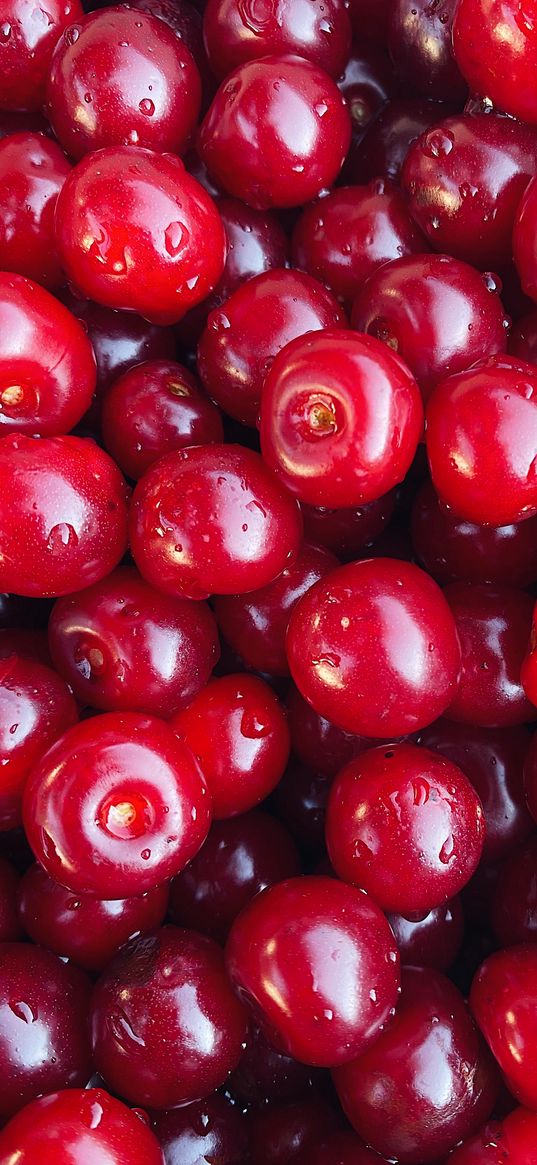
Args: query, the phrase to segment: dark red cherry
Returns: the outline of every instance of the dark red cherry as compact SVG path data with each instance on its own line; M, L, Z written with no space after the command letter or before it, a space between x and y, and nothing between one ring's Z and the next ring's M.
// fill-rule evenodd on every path
M427 97L455 102L464 101L468 90L455 61L452 44L452 28L458 0L432 0L396 0L390 7L388 26L388 46L396 73L410 87Z
M145 582L132 567L122 567L91 588L64 597L55 604L49 620L49 643L55 666L70 684L81 703L107 711L139 711L168 718L190 702L205 685L219 656L218 634L212 614L206 605L162 594Z
M98 981L93 995L91 1017L94 1063L112 1089L118 1092L131 1103L161 1109L171 1108L207 1096L223 1083L239 1061L246 1032L246 1014L227 981L222 952L212 940L195 932L167 926L150 937L135 940L119 953Z
M5 943L0 946L2 973L0 987L0 1061L2 1065L2 1094L0 1100L0 1115L3 1122L38 1096L56 1089L83 1086L91 1074L91 1061L87 1027L90 984L85 975L77 968L65 964L53 954L43 948L24 943Z
M203 23L204 41L213 73L221 80L239 65L272 54L295 54L312 62L337 79L344 70L351 47L351 27L346 5L340 0L291 0L278 4L271 2L259 5L253 0L208 0L205 10Z
M243 1165L249 1156L248 1134L246 1121L242 1111L218 1092L202 1100L182 1107L157 1114L152 1127L164 1154L165 1165L199 1165L207 1161L214 1165Z
M293 753L304 765L329 777L334 777L349 762L366 749L371 747L377 742L371 739L348 733L323 718L306 701L296 687L291 685L286 704Z
M216 84L210 70L203 42L201 13L196 5L188 0L131 0L129 7L149 14L163 21L171 27L176 36L182 40L189 50L200 72L204 97L211 96L214 92Z
M8 1165L16 1158L18 1165L59 1165L58 1156L59 1143L65 1161L84 1165L92 1160L108 1165L163 1165L162 1152L154 1135L140 1116L102 1089L67 1089L38 1099L20 1111L0 1134L0 1165Z
M517 211L514 225L513 238L513 253L516 267L523 290L534 302L537 298L537 253L534 236L537 213L537 185L536 181L531 181L527 186Z
M535 1146L537 1134L537 1115L519 1107L512 1112L500 1123L496 1121L486 1125L481 1131L454 1151L448 1158L447 1165L533 1165L535 1158Z
M260 1028L251 1019L249 1026L245 1049L238 1066L232 1073L228 1082L228 1088L235 1099L243 1104L257 1106L268 1103L296 1101L305 1098L312 1088L323 1082L323 1072L319 1069L312 1069L276 1050L263 1034Z
M19 874L13 865L6 858L0 857L0 943L13 942L21 937L23 929L19 917L17 897L19 882Z
M526 122L537 123L537 104L533 82L533 71L537 62L537 33L531 9L515 0L460 0L454 24L454 50L458 66L473 91L488 98L499 108Z
M0 26L0 59L2 63L0 77L0 109L11 110L40 111L45 97L45 87L54 48L61 34L84 16L81 0L47 0L47 10L35 6L34 0L8 0L2 11L2 22Z
M376 1153L366 1147L353 1131L336 1132L320 1143L313 1144L299 1153L294 1159L294 1165L382 1165L383 1159L378 1157Z
M223 81L202 124L199 141L201 157L210 172L225 191L258 208L300 206L333 184L341 168L350 143L351 121L344 100L335 83L323 69L300 57L289 55L272 55L242 65Z
M534 735L524 759L524 785L528 807L534 820L537 821L537 743Z
M210 822L210 800L202 775L192 755L163 721L135 713L104 713L100 717L87 719L64 734L33 770L25 789L24 818L26 833L36 857L50 876L76 893L88 893L100 898L123 898L142 894L179 872L195 854L206 837Z
M355 40L344 70L338 78L338 85L346 100L351 117L353 136L350 155L359 150L359 145L368 126L372 122L387 100L398 92L398 82L394 77L389 58L385 49L373 41L363 38L361 33Z
M350 0L349 11L354 32L359 37L368 36L376 43L384 44L387 35L390 0Z
M334 1071L334 1080L343 1108L359 1135L378 1152L394 1157L403 1165L425 1165L438 1157L442 1157L463 1138L470 1135L490 1116L498 1090L498 1080L492 1060L468 1013L462 995L442 974L429 968L403 969L401 998L395 1015L372 1047L356 1060Z
M292 613L287 638L287 650L291 674L299 690L321 716L349 732L386 739L417 730L440 716L454 697L459 680L460 650L454 618L437 584L414 565L388 558L366 560L338 568L310 589Z
M82 300L64 291L62 299L74 315L82 322L93 348L97 365L97 391L99 399L115 380L134 366L146 361L161 360L171 361L175 359L176 353L175 335L172 329L151 324L133 312L116 311L86 300Z
M315 1097L296 1101L288 1104L269 1104L251 1112L249 1116L249 1137L253 1161L258 1165L285 1165L296 1160L299 1153L303 1150L310 1150L342 1124L341 1115L330 1102L322 1097Z
M302 503L301 507L306 537L319 546L323 546L344 561L354 560L381 535L393 515L396 497L395 491L391 491L375 501L359 507L331 509L323 506L313 507Z
M375 902L356 889L329 877L311 876L286 880L260 893L243 911L233 925L226 948L227 967L239 996L250 1005L266 1034L276 1047L303 1062L324 1067L345 1063L374 1041L396 1001L399 985L399 958L391 930Z
M521 846L512 852L502 866L500 876L492 893L490 905L490 918L495 936L499 944L504 947L537 941L537 835L534 831Z
M537 946L529 944L507 948L493 954L486 959L475 976L470 993L470 1007L505 1077L509 1090L518 1101L533 1109L537 1108L537 1076L535 1071L537 1051Z
M388 919L399 949L402 964L413 966L427 966L446 973L453 964L459 952L464 936L464 914L460 897L456 896L444 904L435 907L423 916L409 918L399 914L389 914Z
M368 127L357 149L351 151L344 168L345 179L349 182L357 183L368 182L379 177L398 181L401 169L411 144L422 134L441 119L455 111L451 106L419 98L396 99L388 101Z
M2 561L0 565L0 589L34 597L51 597L72 592L82 585L90 585L107 575L118 563L127 547L127 490L124 480L112 460L92 440L65 436L37 440L14 433L0 440L0 540L2 547ZM25 529L25 540L21 540L20 529Z
M297 763L292 759L287 770L272 796L271 801L271 808L285 824L304 853L311 859L319 861L325 858L325 823L326 809L332 778L322 770L322 762L320 757L320 772L316 768Z
M157 886L139 897L111 900L104 900L84 894L76 895L53 880L40 865L34 863L25 874L19 887L19 914L25 931L31 939L90 972L101 971L106 967L121 946L134 937L148 933L162 924L168 904L168 885Z
M61 149L42 134L27 131L14 134L0 142L0 268L28 277L51 290L61 287L64 281L56 249L54 229L54 214L58 194L71 168Z
M258 454L243 446L214 444L184 449L162 458L148 470L135 489L131 510L130 538L132 554L142 575L160 590L180 597L200 599L215 593L241 593L255 590L275 579L296 554L301 540L302 524L298 506Z
M516 323L510 331L508 349L511 354L519 359L533 364L537 364L537 310L524 315Z
M37 112L9 111L0 108L0 140L9 136L20 133L38 133L50 136L52 131L45 117L41 114Z
M410 255L387 263L372 273L355 300L351 320L353 327L382 341L403 359L415 377L426 400L438 381L454 373L463 371L485 356L504 352L507 344L507 321L498 295L491 291L486 280L472 267L448 256L434 255Z
M268 886L301 873L301 864L297 849L290 834L278 820L265 812L248 812L229 820L214 822L202 847L186 868L171 883L170 911L173 921L181 926L191 927L224 944L234 919L254 896Z

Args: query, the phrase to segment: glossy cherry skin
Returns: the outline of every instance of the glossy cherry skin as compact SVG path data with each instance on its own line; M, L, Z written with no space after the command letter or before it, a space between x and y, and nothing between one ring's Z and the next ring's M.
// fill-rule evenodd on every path
M2 1065L2 1095L0 1101L0 1115L3 1122L39 1095L60 1088L84 1086L91 1072L91 1060L87 1026L90 986L88 979L78 968L67 965L46 949L23 943L4 943L0 948L2 971L0 990L0 1057Z
M304 541L295 558L273 582L258 590L245 595L217 596L214 602L214 609L222 635L248 667L273 676L285 676L289 674L285 645L287 629L291 612L298 601L314 584L338 565L337 559L327 550Z
M211 939L192 931L166 926L150 937L133 940L111 963L96 985L91 1008L91 1023L94 1063L109 1085L132 1103L162 1109L179 1106L206 1096L220 1086L239 1061L246 1032L246 1013L234 995L227 979L221 950Z
M442 501L450 506L458 517L480 524L499 526L518 522L537 513L537 467L535 463L535 450L537 438L537 373L534 366L509 356L492 357L477 367L450 377L436 388L429 402L427 412L426 444L433 483ZM474 423L478 410L480 421L479 427Z
M20 879L17 870L6 858L0 857L0 943L13 942L21 937L23 929L19 916L17 898L17 893Z
M90 585L107 575L117 564L126 549L127 537L127 492L124 480L112 460L92 440L65 436L37 440L15 433L0 440L0 536L3 558L0 568L0 589L34 597L52 597L74 591L82 585ZM25 530L24 543L20 536L21 527Z
M218 634L213 615L206 605L162 594L145 582L132 567L120 567L104 580L85 590L66 596L55 604L49 620L49 644L56 668L72 687L81 704L109 711L141 711L167 719L190 702L205 685L219 656Z
M447 972L455 960L462 944L464 933L464 914L460 897L456 896L446 903L434 908L422 917L408 918L399 914L389 914L388 919L399 949L402 965L430 967L439 971Z
M295 270L275 269L244 282L219 309L214 310L209 316L198 346L198 371L208 393L228 414L245 424L255 426L258 422L264 380L275 356L292 340L307 333L345 326L345 317L331 292L309 275Z
M537 1108L537 1079L535 1071L536 1043L537 949L534 944L509 947L493 954L482 964L473 981L470 996L471 1009L505 1077L509 1090L518 1101L532 1109Z
M467 89L454 58L452 44L452 28L458 0L443 0L443 4L431 4L429 0L395 0L390 9L388 28L388 47L397 74L407 84L424 96L456 102L465 100Z
M59 146L39 133L21 132L4 139L0 144L0 268L28 277L53 291L62 286L64 279L56 251L54 228L54 215L57 198L71 167Z
M473 874L480 860L485 834L483 810L477 794L461 770L451 762L426 749L403 743L367 750L345 767L335 780L330 793L326 823L326 837L329 856L337 875L366 891L384 911L408 916L425 913L446 902L461 890Z
M133 312L112 310L87 300L82 300L64 291L61 299L84 326L93 348L97 365L97 393L100 400L104 391L119 377L133 366L145 361L162 360L174 360L176 355L175 335L172 329L151 324Z
M535 1165L535 1148L537 1133L537 1115L519 1107L511 1113L500 1123L492 1122L488 1124L475 1136L455 1150L447 1160L447 1165Z
M2 23L0 37L1 70L0 91L0 109L40 111L44 100L46 81L54 48L62 32L75 21L83 19L83 9L80 0L49 0L46 12L36 7L32 0L9 0L2 11Z
M446 713L447 718L483 727L503 727L522 724L537 717L537 711L526 697L520 677L520 673L531 628L533 604L532 598L521 590L484 584L452 583L444 591L454 617L461 646L462 665L458 690Z
M59 1165L58 1152L59 1143L64 1165L91 1165L91 1161L106 1161L106 1165L164 1165L162 1152L154 1135L143 1120L126 1106L102 1089L68 1089L38 1099L20 1111L0 1134L0 1165L7 1165L15 1158L20 1165L33 1165L37 1160L43 1165Z
M529 363L537 363L537 308L522 316L513 327L510 333L508 348L511 354Z
M267 584L277 577L297 552L301 540L302 526L299 508L258 454L242 446L216 444L188 448L162 458L148 470L135 489L131 509L130 539L132 554L142 575L159 590L186 598L203 599L213 593L228 594L249 592Z
M289 1162L294 1161L302 1150L309 1151L334 1130L342 1126L341 1115L329 1101L320 1096L296 1101L290 1104L279 1105L274 1103L260 1107L249 1114L249 1137L253 1161L258 1165L285 1165Z
M336 1132L320 1143L313 1144L299 1153L294 1160L294 1165L382 1165L382 1159L375 1153L366 1147L360 1139L351 1131Z
M75 893L88 893L100 898L122 898L144 894L180 871L195 854L207 835L210 823L210 800L202 775L191 753L163 721L135 713L104 713L98 718L89 718L65 733L34 768L25 788L24 819L28 839L38 861L50 876Z
M299 690L321 716L349 732L388 740L425 726L443 713L457 690L460 666L460 649L454 619L438 586L423 572L412 564L386 558L352 563L337 569L310 589L292 613L287 636L287 650L291 674Z
M289 344L275 359L264 383L261 413L261 445L264 458L276 471L288 488L307 504L333 507L359 505L376 500L402 481L413 460L422 431L423 416L419 391L413 378L402 361L377 340L348 331L327 330L317 335L301 337Z
M212 200L174 155L163 155L136 147L123 147L93 152L74 167L59 196L56 211L56 238L61 262L70 283L84 296L105 306L134 311L158 324L173 324L211 292L222 274L225 256L225 236L219 214Z
M158 1114L153 1122L153 1130L163 1150L166 1165L198 1165L209 1160L213 1165L244 1165L249 1152L246 1120L240 1109L217 1092L205 1099L183 1107Z
M357 150L366 129L389 98L398 92L398 83L394 76L386 49L369 39L362 39L361 33L354 41L345 69L338 79L338 85L346 100L351 117L353 137L350 155Z
M534 302L537 298L537 251L535 245L534 233L537 214L537 183L532 181L527 186L519 205L515 220L513 234L513 253L516 267L523 290Z
M434 248L486 270L499 271L510 262L512 255L511 235L519 201L529 180L534 175L537 158L537 138L534 130L511 119L490 114L486 116L461 115L447 118L426 132L411 146L402 169L401 180L411 214Z
M365 750L373 746L377 742L371 739L347 733L319 715L303 697L296 687L292 685L288 694L286 704L293 753L304 765L325 775L332 778L349 762Z
M347 10L342 0L329 0L322 4L317 0L282 0L259 9L249 0L245 5L236 0L209 0L205 9L203 21L204 41L213 73L221 80L241 64L272 54L295 54L319 66L337 80L344 70L351 48L351 26Z
M537 59L537 37L534 22L516 0L460 0L454 24L454 50L458 65L471 89L479 94L488 96L495 105L525 122L537 123L537 104L532 78Z
M513 851L501 868L501 876L498 880L492 894L490 905L490 917L495 936L499 944L504 947L537 941L537 836L534 831L517 850Z
M303 1062L319 1066L334 1066L352 1059L375 1039L397 1000L399 985L399 958L392 932L375 902L354 888L328 877L310 876L286 880L262 892L245 908L232 927L225 952L228 971L239 995L252 1009L268 1038L281 1050Z
M394 1017L372 1047L356 1060L334 1071L334 1080L343 1108L359 1135L378 1152L398 1159L404 1165L422 1165L444 1155L464 1137L473 1133L490 1114L498 1091L497 1076L487 1048L476 1030L460 993L442 974L429 968L403 969L401 999Z
M89 406L95 389L96 366L91 344L78 320L44 288L19 274L0 273L0 327L3 339L0 360L0 434L4 436L10 432L49 437L66 433L76 425ZM2 144L0 142L0 168Z
M537 580L537 517L503 526L485 526L459 518L448 508L441 503L431 483L427 480L419 490L412 507L411 524L412 545L420 564L441 584L460 581L524 587Z
M389 262L373 273L355 300L351 320L353 327L381 340L401 356L415 377L426 400L439 381L454 373L463 371L485 356L504 352L507 344L507 321L498 295L491 291L485 279L472 267L448 256L434 255L412 255Z
M411 220L400 192L382 179L377 179L367 186L349 186L338 189L304 209L294 229L292 241L293 263L329 286L340 300L351 303L369 276L381 265L405 255L421 251L426 245L423 237Z
M285 54L269 56L243 64L223 81L202 124L199 142L201 156L209 171L224 190L256 208L299 206L317 196L321 190L333 184L341 168L350 143L351 123L343 98L334 82L324 70L300 57Z
M64 731L73 725L78 717L76 704L69 687L52 669L37 661L19 654L9 653L0 660L0 750L2 761L0 772L0 830L11 829L21 824L22 796L27 777L33 766Z
M307 1097L316 1083L321 1085L324 1075L322 1070L310 1068L276 1050L263 1034L260 1028L251 1019L245 1048L239 1064L229 1077L228 1088L235 1099L243 1104L257 1106L268 1103L296 1101Z
M378 115L367 128L358 148L350 153L344 168L345 180L354 183L368 182L380 176L396 182L410 146L419 136L442 118L455 111L452 106L418 98L401 99L396 97L385 104Z

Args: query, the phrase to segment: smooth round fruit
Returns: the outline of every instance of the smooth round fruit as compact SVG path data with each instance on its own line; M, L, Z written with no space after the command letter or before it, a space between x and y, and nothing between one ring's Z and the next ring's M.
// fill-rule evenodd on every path
M505 1077L509 1090L516 1099L533 1110L537 1109L537 1076L535 1071L537 1052L536 1014L537 990L537 946L529 944L509 948L492 954L482 964L473 981L470 996L471 1009Z
M523 290L532 300L537 300L537 251L535 245L535 225L537 213L537 185L536 181L531 181L527 186L518 208L513 231L513 253L516 267Z
M212 1162L216 1165L240 1165L247 1160L249 1151L246 1120L239 1108L231 1103L221 1094L215 1093L205 1099L180 1108L157 1114L153 1122L153 1130L163 1150L166 1165L194 1165Z
M81 20L84 14L80 0L47 0L46 10L37 7L34 0L9 0L2 8L2 23L0 27L0 110L17 110L40 111L45 97L45 87L54 48L62 33L69 39L71 23Z
M403 965L430 967L439 971L447 972L454 962L463 942L465 926L463 909L460 897L456 896L445 904L434 908L422 917L409 918L396 914L389 914L388 919L400 952L401 961Z
M42 134L28 131L11 134L0 143L0 269L15 272L31 279L53 291L62 286L64 278L57 255L54 230L54 215L57 197L71 168L61 149Z
M521 5L517 0L459 0L454 25L454 50L458 66L473 91L488 97L497 107L526 122L537 123L537 102L533 82L534 69L537 63L537 35L532 6Z
M242 3L238 0L209 0L204 12L204 41L212 71L220 80L242 63L272 54L291 53L304 58L319 66L336 79L342 74L351 48L351 27L345 4L340 0L312 0L286 0L259 6L252 0Z
M330 1101L321 1095L307 1097L289 1104L271 1104L261 1106L249 1113L249 1138L252 1156L257 1165L284 1165L295 1160L302 1149L310 1150L332 1132L341 1127L341 1114Z
M348 733L317 714L310 704L306 701L295 686L291 685L286 702L293 754L306 766L331 778L335 777L340 770L363 751L374 746L377 742L371 739Z
M397 80L393 75L390 62L385 48L360 36L354 40L349 58L344 71L338 79L338 86L346 100L351 117L353 138L347 164L352 164L353 153L359 153L359 146L367 128L390 97L395 95L399 88Z
M87 333L93 348L97 365L97 390L99 406L103 394L117 378L134 366L146 361L161 360L175 360L176 350L175 337L172 328L160 327L129 311L116 311L88 300L82 300L65 291L61 299L81 322Z
M310 1068L276 1050L272 1044L268 1041L254 1021L250 1020L246 1045L238 1067L234 1070L229 1079L228 1088L235 1099L246 1105L258 1105L267 1103L296 1101L307 1097L315 1083L323 1083L324 1074L322 1070Z
M446 1165L534 1165L536 1159L535 1152L537 1133L537 1115L518 1107L501 1122L490 1122L473 1138L465 1142L449 1156Z
M388 44L391 57L396 73L407 85L426 96L441 100L463 101L468 91L454 59L452 43L452 31L458 0L444 0L440 3L431 4L430 0L395 0L390 6L388 29Z
M359 148L349 155L344 170L346 181L359 183L368 182L380 176L395 182L399 180L400 172L410 146L419 136L444 117L456 112L455 108L445 103L441 104L421 98L396 98L385 103L377 117L372 120L359 144Z
M383 532L393 516L396 499L395 490L364 506L333 509L322 506L312 507L302 503L301 507L304 523L305 536L314 543L331 551L341 560L345 562L361 557L364 550L372 545Z

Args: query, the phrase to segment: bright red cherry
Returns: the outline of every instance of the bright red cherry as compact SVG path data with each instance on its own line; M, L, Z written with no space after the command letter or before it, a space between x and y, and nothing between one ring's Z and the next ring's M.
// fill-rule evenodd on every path
M472 1134L490 1114L498 1092L498 1081L492 1060L468 1013L462 995L442 974L429 968L403 969L401 999L395 1015L371 1048L357 1059L334 1071L334 1080L343 1108L359 1135L378 1152L397 1159L403 1165L424 1165L445 1154L464 1137Z
M537 1058L537 946L530 944L511 947L493 954L482 964L473 981L470 996L470 1007L505 1077L509 1090L518 1101L532 1109L537 1109L537 1075L535 1070Z
M249 1137L252 1160L258 1165L284 1165L295 1160L302 1149L310 1151L342 1124L341 1114L330 1101L322 1096L312 1096L286 1104L265 1104L249 1113Z
M100 898L122 898L140 895L179 872L195 854L206 837L210 822L210 802L205 783L193 756L164 722L135 713L108 713L81 722L62 736L33 770L25 789L24 818L28 839L38 861L52 878L76 893L88 893Z
M111 1087L132 1103L159 1109L180 1106L208 1095L221 1085L239 1061L246 1032L246 1013L232 991L226 976L222 951L212 940L195 932L167 926L150 937L135 940L119 953L98 981L93 996L91 1017L94 1063Z
M168 718L192 700L208 681L219 654L218 633L212 613L206 605L162 594L145 582L132 567L122 567L86 590L66 596L55 604L49 620L49 643L55 666L70 684L81 703L107 711L139 711Z
M0 144L0 268L28 277L51 290L61 287L65 280L57 256L54 229L54 215L57 197L71 168L60 147L39 133L21 132L4 139Z
M223 271L225 255L225 235L217 209L202 187L185 170L179 158L131 146L93 152L74 167L57 200L56 233L60 260L70 282L80 294L105 306L135 311L157 325L174 323L212 291Z
M397 182L402 166L411 144L442 117L456 111L454 107L420 98L396 99L387 102L368 127L358 149L350 153L344 168L346 181L359 183L368 182L380 176Z
M80 0L47 0L47 10L38 7L33 0L8 0L2 10L2 22L0 26L0 57L1 63L0 86L0 109L40 111L45 97L45 87L54 48L61 34L75 21L82 19L84 14Z
M167 1165L202 1165L205 1161L218 1165L241 1165L248 1160L249 1152L246 1118L239 1108L218 1092L209 1097L178 1109L173 1109L157 1114L152 1124L153 1130L162 1148Z
M295 54L312 62L337 79L344 70L351 47L351 28L347 9L342 0L288 0L258 6L254 0L209 0L204 13L204 40L212 70L220 81L238 66L271 54Z
M537 1141L537 1115L518 1107L501 1122L490 1122L475 1136L455 1150L448 1158L446 1165L535 1165L535 1148Z
M467 89L454 58L452 43L452 28L458 0L444 0L440 3L433 3L429 0L395 0L390 7L388 26L388 46L396 73L408 85L425 96L455 102L464 101Z
M86 300L82 300L67 292L62 292L62 299L71 311L81 322L87 333L93 348L97 365L97 392L100 399L113 382L132 367L146 361L161 360L175 360L176 352L174 330L152 324L133 312L116 311Z
M490 357L477 367L450 377L437 387L428 403L426 442L433 483L441 499L459 517L475 523L498 526L514 523L537 514L537 372L534 366L509 356Z
M464 935L464 914L460 897L456 896L446 903L434 908L422 917L410 918L396 914L389 914L388 919L399 949L402 964L431 967L440 971L449 971L461 947Z
M69 1089L38 1099L20 1111L0 1134L0 1165L9 1165L15 1158L18 1165L59 1165L58 1145L66 1164L89 1165L92 1159L107 1165L163 1165L163 1156L157 1140L142 1118L102 1089Z
M333 184L341 168L350 143L351 122L344 100L335 83L324 70L300 57L289 55L272 55L243 64L223 81L203 122L200 133L200 154L209 171L227 192L258 208L300 206Z
M532 4L528 7L515 0L460 0L454 22L454 50L458 66L473 91L488 98L501 109L526 122L537 123L537 103L533 81L533 72L537 62L537 30L532 15Z
M21 937L23 929L19 917L17 896L20 879L17 871L11 862L2 857L0 861L0 943L13 942Z
M441 715L456 694L460 667L460 650L454 618L437 584L414 565L388 558L366 560L338 568L310 589L291 614L287 642L290 671L299 690L320 715L349 732L386 740L419 729Z
M537 941L537 835L534 831L520 847L513 851L501 867L501 874L493 891L490 904L490 919L495 936L500 946L505 947Z
M252 1007L266 1034L275 1046L305 1063L329 1067L353 1059L376 1038L397 999L399 983L399 958L391 930L375 902L352 887L328 877L311 876L283 881L259 894L243 911L232 927L226 950L227 967L239 995Z
M0 589L34 597L51 597L72 592L82 585L90 585L104 577L116 566L126 549L127 537L127 492L125 482L112 460L92 440L65 436L35 440L24 435L12 434L0 440L0 538L3 559L0 563ZM25 530L25 539L21 541L21 529Z
M300 512L297 504L258 455L245 447L215 444L188 448L162 458L148 470L135 489L131 510L130 538L132 554L140 571L147 581L167 593L187 598L202 599L213 593L241 593L258 589L276 578L298 551L302 532Z
M201 75L203 90L207 89L211 96L214 91L216 84L210 72L209 66L203 43L202 26L202 17L198 5L188 0L132 0L129 6L139 11L147 13L163 21L171 27L176 36L180 38L188 48L194 59Z

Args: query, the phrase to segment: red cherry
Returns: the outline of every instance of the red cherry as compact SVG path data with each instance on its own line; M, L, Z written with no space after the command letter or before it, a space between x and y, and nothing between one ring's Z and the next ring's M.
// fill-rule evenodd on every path
M346 181L359 183L368 182L380 176L396 182L411 144L422 134L442 118L457 111L449 105L418 98L402 99L397 98L387 102L368 127L357 149L349 155L344 170Z
M335 1132L320 1144L313 1144L299 1153L294 1160L294 1165L382 1165L382 1159L375 1153L366 1147L360 1139L351 1131Z
M247 1160L249 1151L246 1120L239 1108L231 1103L220 1093L214 1093L209 1097L184 1107L157 1114L153 1122L153 1130L162 1148L166 1161L173 1165L194 1165L208 1161L218 1165L238 1165Z
M296 1160L302 1149L310 1151L331 1132L341 1126L341 1117L330 1102L321 1097L314 1097L280 1105L273 1103L254 1110L249 1116L249 1137L253 1161L258 1165L285 1165Z
M193 57L201 76L204 104L208 104L215 90L216 83L210 69L203 42L201 13L196 5L188 0L130 0L129 7L156 17L171 27L176 36L182 40Z
M535 1148L537 1133L537 1115L519 1107L508 1115L501 1124L495 1122L487 1125L475 1136L455 1150L448 1158L447 1165L535 1165Z
M0 861L0 943L13 942L21 937L23 929L19 917L17 901L17 893L20 879L17 871L9 861L2 857Z
M533 73L537 60L537 32L530 13L516 0L460 0L454 24L454 50L458 66L473 91L490 98L495 105L523 121L537 123L537 105L533 82Z
M374 740L345 732L318 714L303 697L296 687L292 684L287 699L287 711L293 752L304 765L329 777L335 777L342 768L362 752L376 744Z
M271 798L272 809L285 824L304 853L311 859L321 861L325 856L325 823L326 809L332 778L324 772L297 763L292 760Z
M395 914L389 914L388 919L400 952L401 962L405 965L430 967L440 971L448 971L454 962L462 944L464 933L464 914L460 897L456 896L445 904L435 907L422 917L410 918Z
M452 31L458 0L445 0L440 4L431 4L430 0L396 0L390 7L388 26L388 46L396 73L408 85L425 96L457 102L465 99L467 89L454 58L452 43Z
M237 0L208 0L204 14L204 40L212 70L220 80L238 66L271 54L291 53L307 59L337 79L344 69L351 48L351 27L346 7L342 0L325 0L322 4L317 0L290 0L278 6L272 4L257 6L254 0L246 0L245 4Z
M470 996L470 1007L505 1077L509 1090L518 1101L534 1110L537 1106L537 1076L535 1071L537 1048L536 1038L537 992L537 947L529 944L510 948L494 953L484 961L473 981Z
M228 1086L232 1096L245 1105L257 1105L269 1103L294 1101L306 1098L315 1082L322 1083L324 1074L322 1070L310 1068L276 1050L266 1039L259 1027L251 1020L245 1048L239 1064L230 1076Z
M395 491L391 491L382 497L364 506L346 508L330 509L323 506L313 507L301 504L305 534L312 542L333 552L339 558L344 561L354 560L381 535L393 515L396 497Z
M518 849L512 852L501 868L501 874L492 893L490 905L490 915L492 927L498 943L503 947L537 941L537 835L535 831Z
M0 26L0 48L2 67L0 82L0 109L40 111L44 100L46 81L54 48L62 32L69 38L73 22L81 20L84 14L80 0L47 0L47 10L37 8L33 0L9 0L2 10L2 22Z
M398 92L398 83L393 74L390 61L385 48L368 39L362 39L361 35L354 41L345 69L338 79L338 85L347 103L352 121L353 140L345 168L352 163L353 153L359 153L359 147L365 131L389 98Z
M390 0L350 0L349 10L354 32L361 37L366 35L376 42L384 43L386 39L390 6Z
M99 400L113 382L132 367L145 361L162 360L175 360L176 348L173 329L151 324L133 312L116 311L86 300L81 300L64 291L61 299L81 322L87 333L94 351L97 365L97 389Z
M13 134L0 143L0 268L28 277L51 290L59 289L64 281L56 250L54 230L54 214L58 194L71 168L60 147L40 134L27 131Z

